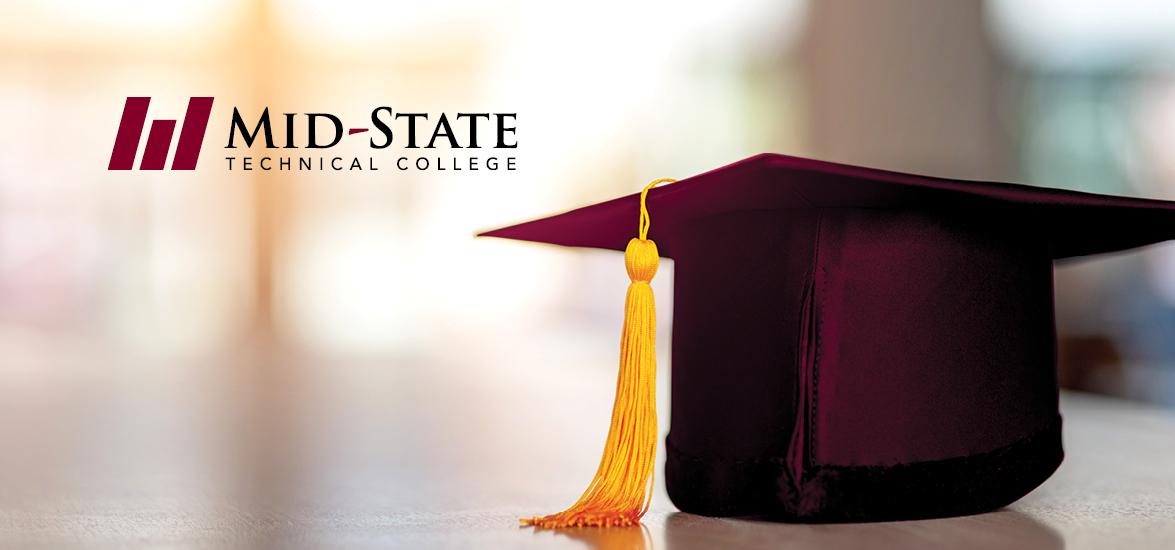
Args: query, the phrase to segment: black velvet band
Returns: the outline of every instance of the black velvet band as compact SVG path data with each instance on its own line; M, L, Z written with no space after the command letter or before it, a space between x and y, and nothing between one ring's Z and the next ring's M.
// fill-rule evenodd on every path
M906 520L965 515L991 511L1012 503L1039 485L1055 471L1063 457L1061 442L1061 421L1059 416L1048 428L1005 447L979 454L936 461L875 467L805 466L801 481L792 480L782 458L741 461L687 456L667 440L666 480L669 496L681 511L710 516L764 516L782 521L805 522L834 522Z

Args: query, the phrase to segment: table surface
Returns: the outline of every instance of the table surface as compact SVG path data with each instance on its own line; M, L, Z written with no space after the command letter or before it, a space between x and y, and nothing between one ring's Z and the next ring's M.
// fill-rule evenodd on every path
M659 482L651 511L640 529L537 531L517 526L516 517L556 510L578 495L597 461L611 399L609 382L597 372L519 373L487 367L389 369L376 365L330 369L201 367L160 370L144 367L111 377L97 368L7 374L0 395L0 440L8 442L0 458L0 546L40 548L95 547L246 548L264 547L403 548L819 548L1175 548L1175 418L1171 412L1113 399L1070 393L1062 396L1066 458L1059 471L1040 488L1006 509L983 515L938 520L842 525L800 525L702 517L676 512Z

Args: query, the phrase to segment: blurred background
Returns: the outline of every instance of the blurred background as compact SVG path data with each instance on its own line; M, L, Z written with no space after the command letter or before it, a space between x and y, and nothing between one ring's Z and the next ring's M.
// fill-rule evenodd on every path
M357 0L42 1L9 4L0 23L0 339L1 508L27 533L53 532L53 513L82 519L88 537L108 535L102 513L144 513L135 529L153 537L199 536L217 527L217 511L191 503L281 501L290 511L309 501L319 510L369 509L426 514L445 506L498 507L491 494L558 505L581 489L595 463L613 393L616 340L627 279L616 254L473 239L474 232L632 192L654 177L684 177L765 151L942 176L1017 182L1094 192L1175 200L1175 4L1158 0L822 1L630 2L365 2ZM245 110L326 111L361 120L378 104L401 110L518 112L518 170L493 172L228 172L221 154L232 106ZM1066 386L1175 407L1175 245L1169 244L1057 268L1057 309L1063 380ZM196 172L106 171L124 98L152 95L150 118L178 115L194 94L217 97ZM672 268L667 264L655 283L661 302L662 365L667 365ZM536 485L527 473L552 463L556 474ZM339 154L368 155L359 142L343 142ZM400 520L371 515L371 529ZM327 511L313 521L342 521Z

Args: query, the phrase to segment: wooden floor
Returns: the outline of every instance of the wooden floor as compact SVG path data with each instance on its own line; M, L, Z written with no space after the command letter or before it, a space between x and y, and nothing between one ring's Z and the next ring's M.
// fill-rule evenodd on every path
M146 365L111 378L101 368L7 373L0 395L0 547L39 548L95 547L244 548L572 548L685 550L700 548L998 548L1002 549L1175 548L1175 419L1170 413L1110 399L1077 394L1063 395L1066 461L1046 484L1008 509L977 516L941 520L845 525L794 525L701 517L675 512L661 485L642 529L536 531L518 527L516 517L552 511L573 500L593 470L606 425L611 381L594 371L511 373L458 366L389 369L379 363L361 367L239 369L229 366L156 369Z

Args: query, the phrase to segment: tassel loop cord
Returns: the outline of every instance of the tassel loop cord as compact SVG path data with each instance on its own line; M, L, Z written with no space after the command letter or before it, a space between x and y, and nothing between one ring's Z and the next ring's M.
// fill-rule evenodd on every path
M662 183L672 183L678 180L671 178L661 178L652 181L643 188L640 197L640 216L638 228L638 238L641 240L647 240L647 234L651 224L650 216L647 208L646 201L648 192L654 187Z

